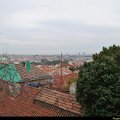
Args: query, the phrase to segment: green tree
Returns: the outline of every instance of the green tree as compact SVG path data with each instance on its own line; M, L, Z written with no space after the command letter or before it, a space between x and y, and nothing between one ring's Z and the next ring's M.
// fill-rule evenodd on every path
M70 65L69 70L73 72L72 73L76 70L72 65L71 67Z
M83 112L84 116L119 116L120 118L120 63L119 65L120 57L120 47L114 45L108 48L103 47L103 51L102 51L98 54L93 55L93 61L88 63L85 62L79 69L79 78L77 81L77 99L83 107Z
M76 82L77 80L73 78L70 78L68 82L68 88L69 88L71 84Z

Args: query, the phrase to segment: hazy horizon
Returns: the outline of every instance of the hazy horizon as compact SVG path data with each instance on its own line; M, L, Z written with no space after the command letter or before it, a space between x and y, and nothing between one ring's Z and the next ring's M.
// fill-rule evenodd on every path
M120 45L120 1L118 0L0 0L0 54L7 52L8 54L39 55L50 55L61 54L61 52L64 54L76 54L85 52L86 54L90 54L97 53L102 50L103 46L108 47L114 44L116 45Z
M40 56L48 56L51 55L51 56L54 56L55 55L55 56L58 55L61 56L61 53L58 53L58 54L20 54L19 52L18 54L13 54L12 52L11 54L8 53L7 52L0 53L0 55L20 55L20 56L23 55L24 56L25 55L26 56L26 55L32 55L35 56L35 55L40 55ZM87 55L87 56L92 55L92 54L85 53L85 54L84 53L73 53L71 54L71 53L62 53L62 55L64 56L64 55L81 55L81 56ZM94 53L93 53L94 54Z

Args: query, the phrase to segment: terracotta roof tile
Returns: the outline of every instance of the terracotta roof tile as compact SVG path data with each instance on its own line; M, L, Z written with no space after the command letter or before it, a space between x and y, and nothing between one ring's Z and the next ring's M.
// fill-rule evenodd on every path
M40 92L35 98L35 101L45 102L52 105L60 108L64 110L66 110L73 113L80 115L81 113L81 108L80 104L76 101L76 99L74 95L68 94L54 90L47 88L43 88Z
M71 74L63 75L61 78L61 75L58 75L54 76L53 81L53 87L55 88L59 88L61 86L67 86L69 81L69 80L73 78L73 79L77 79L78 78L78 74L77 73L73 73Z
M35 104L34 98L39 94L41 90L37 88L27 87L29 86L23 86L22 89L21 94L16 97L12 97L5 93L5 91L3 90L0 91L0 97L3 98L3 101L0 101L0 116L75 116L77 115L70 112L68 112L64 110L59 109L52 105L53 106L48 105L44 102L45 103L40 103L40 102Z
M25 67L20 64L16 64L16 67L21 76L24 82L25 81L31 81L36 80L40 79L38 80L46 78L51 78L51 76L50 75L45 73L37 68L38 67L32 66L30 67L32 67L32 71L31 72L27 71L26 71Z

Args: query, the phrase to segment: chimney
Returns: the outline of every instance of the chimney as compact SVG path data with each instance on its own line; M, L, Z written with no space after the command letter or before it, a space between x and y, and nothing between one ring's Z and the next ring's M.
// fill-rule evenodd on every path
M32 68L31 70L31 63L28 61L25 62L25 67L27 71L31 72Z

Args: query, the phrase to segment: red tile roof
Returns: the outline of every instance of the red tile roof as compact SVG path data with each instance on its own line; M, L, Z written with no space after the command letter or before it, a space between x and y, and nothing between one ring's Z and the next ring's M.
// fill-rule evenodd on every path
M25 67L24 66L20 64L16 64L16 67L18 71L22 78L23 82L29 81L38 80L46 78L51 78L51 76L49 74L45 73L37 68L37 67L31 65L32 69L32 71L30 72L26 71Z
M7 94L4 90L0 91L0 116L76 116L76 115L66 111L62 110L58 108L53 107L49 107L45 105L41 104L35 104L34 101L35 96L40 92L40 89L36 88L29 87L25 86L23 86L22 89L21 94L16 97L12 97Z
M81 113L81 108L80 104L76 101L76 99L75 95L68 94L54 90L46 88L43 88L40 92L35 98L35 101L40 102L38 101L42 102L41 101L55 106L67 111L80 115Z
M61 67L57 67L50 65L52 66L48 65L50 66L42 65L41 66L37 66L40 70L44 72L52 75L53 76L62 74L61 73ZM69 67L65 68L67 67L62 67L62 70L63 74L67 75L65 74L71 74L72 73L69 69Z
M70 79L77 79L78 78L78 74L76 73L71 73L73 74L63 75L61 78L61 75L58 75L54 76L53 80L54 79L53 87L55 88L59 88L61 86L67 86Z

